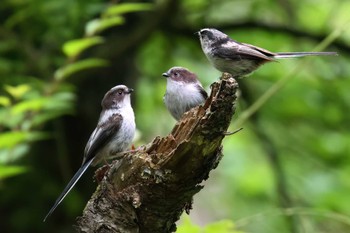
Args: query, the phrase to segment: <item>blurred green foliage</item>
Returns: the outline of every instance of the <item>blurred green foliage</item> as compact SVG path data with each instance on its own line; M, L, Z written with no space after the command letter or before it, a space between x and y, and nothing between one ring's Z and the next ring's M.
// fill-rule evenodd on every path
M0 5L0 180L1 232L72 232L71 226L94 190L91 179L82 180L47 222L41 223L43 216L81 162L84 145L96 123L100 109L99 104L104 94L112 85L126 84L136 90L132 97L139 134L136 146L149 142L157 135L167 135L175 123L162 103L166 82L160 75L173 66L185 66L197 74L208 92L211 84L221 74L211 67L201 51L198 39L193 33L204 27L217 27L239 41L253 44L274 51L312 51L328 35L332 45L325 49L340 52L338 57L291 59L265 65L249 77L239 81L241 88L236 114L232 121L231 130L243 127L243 131L224 139L224 158L205 184L205 188L194 197L194 205L189 218L179 223L178 232L279 232L350 232L350 184L349 180L350 168L350 94L348 90L350 85L350 30L349 1L304 0L264 1L220 0L216 1L196 0L172 0L119 3L96 0L46 0L3 0ZM250 108L271 88L285 78L285 83L252 113Z
M234 223L230 220L222 220L215 223L213 223L209 224L202 228L197 225L192 223L189 217L187 217L187 216L183 218L183 222L182 223L178 228L176 232L179 233L242 233L244 232L234 230Z

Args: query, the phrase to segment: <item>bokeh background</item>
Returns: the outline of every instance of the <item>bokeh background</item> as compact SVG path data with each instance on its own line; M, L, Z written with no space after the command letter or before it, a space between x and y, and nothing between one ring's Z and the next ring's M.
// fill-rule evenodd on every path
M192 213L179 222L179 232L219 232L289 233L350 232L350 29L350 1L344 0L169 0L147 1L127 1L77 0L1 0L0 8L0 232L74 232L72 226L97 186L92 179L94 168L89 170L45 224L42 220L58 195L80 165L85 144L99 117L101 100L106 91L118 84L125 84L135 89L132 98L138 129L135 147L150 142L156 135L167 136L175 123L161 101L167 81L160 75L173 66L183 66L198 74L206 90L210 92L210 85L221 75L207 61L201 50L198 38L194 33L203 27L216 27L239 41L252 44L274 51L308 51L317 50L338 51L338 57L317 57L283 60L265 65L249 77L239 81L241 90L236 113L232 120L231 131L243 126L243 131L224 139L224 158L205 184L205 188L195 196Z

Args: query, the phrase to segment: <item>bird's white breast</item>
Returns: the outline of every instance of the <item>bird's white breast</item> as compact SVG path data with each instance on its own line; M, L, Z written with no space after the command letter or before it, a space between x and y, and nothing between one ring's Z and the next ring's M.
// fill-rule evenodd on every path
M167 88L166 93L164 97L164 101L166 106L175 119L179 119L183 113L196 106L204 102L204 98L198 89L198 83L188 83L180 82L169 79L167 81Z
M121 125L118 131L117 130L108 143L97 153L95 161L94 160L93 165L100 163L103 157L108 158L112 154L113 154L127 150L133 140L136 128L134 114L132 107L128 105L118 109L112 109L106 110L104 114L101 117L99 122L102 123L107 121L111 117L115 114L120 114L122 117ZM94 132L97 138L99 132Z

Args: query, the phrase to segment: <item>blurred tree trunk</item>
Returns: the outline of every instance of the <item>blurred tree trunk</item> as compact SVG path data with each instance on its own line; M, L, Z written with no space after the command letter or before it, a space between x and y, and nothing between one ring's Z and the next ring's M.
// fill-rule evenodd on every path
M170 134L164 138L157 137L149 144L136 151L128 152L121 161L115 161L108 171L93 196L88 203L84 211L83 216L78 218L77 229L81 232L151 232L156 233L173 232L177 229L175 223L179 218L184 210L188 213L191 209L193 196L204 187L199 184L209 177L209 172L217 166L222 156L222 148L221 144L235 110L236 93L238 86L237 82L228 74L223 74L222 81L212 84L212 93L203 106L196 107L183 116L181 121L177 123Z

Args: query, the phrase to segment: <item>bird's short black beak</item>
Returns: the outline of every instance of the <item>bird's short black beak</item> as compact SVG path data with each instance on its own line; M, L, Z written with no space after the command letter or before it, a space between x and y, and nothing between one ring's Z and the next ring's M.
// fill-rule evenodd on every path
M162 74L162 76L168 78L170 75L166 72Z
M135 90L131 88L128 88L126 93L129 94L133 92Z
M200 31L198 31L194 33L195 35L200 36Z

